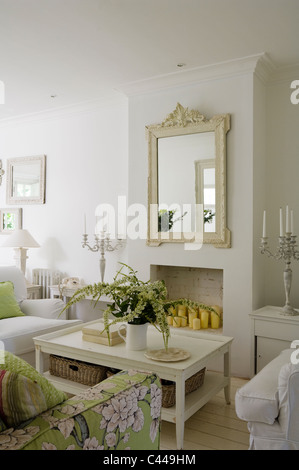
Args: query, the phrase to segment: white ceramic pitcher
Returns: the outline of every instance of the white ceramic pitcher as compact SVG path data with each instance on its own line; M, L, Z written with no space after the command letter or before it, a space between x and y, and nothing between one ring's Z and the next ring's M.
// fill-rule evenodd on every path
M141 350L146 349L147 345L147 331L148 323L140 325L136 325L128 323L129 324L124 324L120 325L118 332L121 338L123 338L126 343L126 348L129 350ZM126 335L122 334L122 330L126 330Z

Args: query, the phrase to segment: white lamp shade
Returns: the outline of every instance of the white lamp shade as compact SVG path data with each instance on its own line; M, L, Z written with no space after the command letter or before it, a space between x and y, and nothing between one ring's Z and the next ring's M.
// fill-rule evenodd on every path
M24 248L29 248L40 247L40 246L28 231L24 229L17 229L12 232L12 233L3 244L2 247Z

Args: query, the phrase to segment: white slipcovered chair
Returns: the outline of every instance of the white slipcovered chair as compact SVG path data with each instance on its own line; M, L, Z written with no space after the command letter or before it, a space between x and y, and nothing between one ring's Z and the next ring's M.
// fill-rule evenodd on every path
M26 281L24 275L20 269L14 266L0 266L0 282L11 281L14 286L14 292L16 300L21 310L26 315L0 319L0 349L4 349L22 358L35 367L35 351L33 339L34 337L60 329L68 327L82 322L78 320L68 320L60 314L65 305L63 301L59 299L27 299Z
M294 357L294 349L288 349L281 352L280 355L273 360L268 364L244 386L237 390L235 398L235 405L237 416L241 419L247 421L250 434L250 449L255 450L299 450L299 364L294 364L291 358Z

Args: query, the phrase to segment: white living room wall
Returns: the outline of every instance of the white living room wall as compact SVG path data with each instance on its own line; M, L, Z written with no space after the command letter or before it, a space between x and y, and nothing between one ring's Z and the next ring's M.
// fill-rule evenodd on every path
M271 251L275 252L278 247L279 225L279 208L283 207L285 223L285 209L287 204L294 212L294 226L295 234L299 236L299 193L298 186L299 164L299 104L293 104L290 98L293 91L290 86L293 80L299 80L299 67L289 70L285 78L279 77L267 87L267 112L266 116L267 124L267 172L266 176L267 192L267 198L266 203L269 244ZM272 305L283 306L285 302L285 296L283 280L283 271L285 266L283 261L276 261L265 256L265 283L266 305ZM299 282L299 262L292 259L291 266L293 277L290 302L295 308L299 308L299 291L297 287Z
M234 76L213 80L204 80L198 83L172 88L167 90L133 95L129 97L129 202L147 204L147 143L145 137L145 125L162 122L169 113L175 109L177 102L190 109L196 109L209 118L216 114L231 113L231 127L227 139L227 204L228 226L232 233L232 247L228 249L219 249L207 244L197 251L185 251L183 244L163 244L158 247L147 247L145 240L129 241L128 263L145 278L150 278L150 264L214 268L223 269L224 275L223 279L224 291L223 303L224 313L224 334L234 337L232 352L232 373L241 376L250 376L250 326L249 315L252 310L252 257L253 233L252 229L253 213L253 73L242 73ZM179 179L172 184L181 184Z
M45 154L47 159L46 180L46 204L40 205L6 206L6 174L0 187L0 208L23 207L23 228L28 229L41 246L39 249L28 249L27 276L30 280L32 268L49 268L60 271L67 276L76 276L88 283L100 281L99 261L100 255L81 247L84 224L84 214L86 214L86 223L90 244L94 244L95 214L96 206L103 202L117 206L117 195L127 195L128 168L128 133L127 100L123 95L117 94L114 98L82 107L76 107L34 116L27 116L0 126L0 156L5 171L7 158L31 156ZM107 259L105 280L110 281L115 274L119 260L126 261L126 249L107 254ZM13 248L0 248L0 265L14 265ZM10 235L0 234L0 246L5 239Z
M253 218L252 232L253 234L253 254L252 261L253 265L252 280L253 310L265 305L265 256L260 253L260 243L262 234L263 216L264 209L266 208L266 175L267 171L266 164L266 105L267 87L258 77L254 76L253 123Z

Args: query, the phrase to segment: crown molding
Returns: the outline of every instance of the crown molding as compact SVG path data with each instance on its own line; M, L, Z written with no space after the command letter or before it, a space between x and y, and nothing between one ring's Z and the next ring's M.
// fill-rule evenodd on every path
M269 83L269 85L277 84L278 83L291 82L294 80L299 80L299 64L293 64L295 65L291 65L279 68L276 69L270 78Z
M238 75L253 73L255 70L258 62L265 53L262 53L232 60L204 66L182 70L177 72L156 76L149 79L141 80L128 83L119 86L117 89L127 96L149 93L175 87L186 86L205 81L228 78Z
M200 67L193 68L172 73L156 76L149 79L136 81L120 85L117 89L128 97L141 94L145 94L153 92L162 91L171 88L191 85L205 81L229 78L236 76L247 74L253 74L258 78L266 85L288 80L299 79L299 64L291 65L279 68L267 53L263 52L254 55Z
M264 84L267 84L277 69L276 65L274 63L270 57L267 53L263 53L258 60L254 71L255 76L259 78Z
M290 65L278 68L267 53L261 53L253 55L209 65L184 70L127 83L114 88L101 97L96 99L36 112L19 115L0 119L0 128L47 120L54 120L73 115L95 112L100 109L106 106L111 106L118 105L122 102L127 103L126 99L131 96L166 90L172 88L184 86L191 86L201 82L229 78L240 75L249 74L255 75L266 85L273 85L282 82L299 79L299 64Z
M127 103L127 98L116 90L114 90L101 98L68 105L31 113L13 116L11 117L0 119L0 128L10 126L14 126L49 120L54 120L75 115L95 112L104 107L118 105L122 102Z
M256 65L255 74L265 85L274 85L278 83L282 83L286 81L291 81L299 78L299 64L290 65L286 66L278 67L266 53L261 56Z

